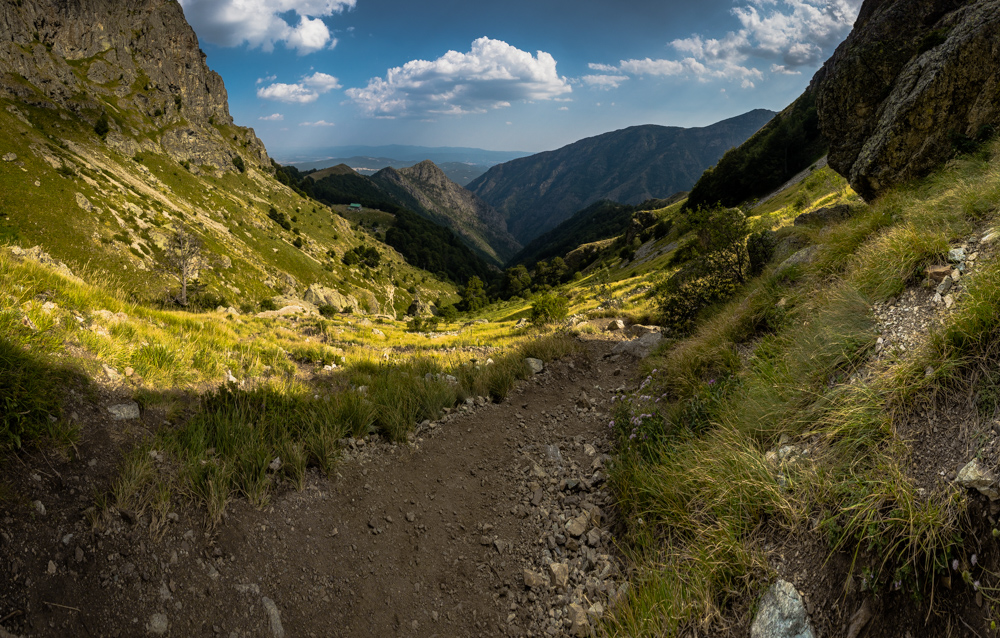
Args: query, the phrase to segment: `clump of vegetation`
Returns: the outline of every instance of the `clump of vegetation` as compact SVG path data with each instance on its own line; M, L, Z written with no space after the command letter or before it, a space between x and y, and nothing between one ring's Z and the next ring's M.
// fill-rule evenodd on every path
M110 127L108 118L106 112L102 112L101 116L98 119L94 126L94 131L100 138L104 139L110 131Z
M540 324L550 323L560 321L567 317L569 306L569 300L565 297L551 294L547 294L539 297L532 305L530 318L533 323Z
M381 262L381 255L375 247L362 245L353 248L345 252L342 258L342 262L348 266L362 265L371 268L377 268Z
M233 156L232 161L235 168L241 173L246 173L246 165L244 159L239 155L237 154Z

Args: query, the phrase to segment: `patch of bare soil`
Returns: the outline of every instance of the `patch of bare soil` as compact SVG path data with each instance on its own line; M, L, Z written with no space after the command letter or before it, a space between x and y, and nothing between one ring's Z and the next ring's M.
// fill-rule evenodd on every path
M282 488L261 511L236 498L221 526L207 528L203 509L177 506L163 529L154 528L148 517L122 512L94 530L85 515L95 495L111 486L119 456L100 408L92 407L76 458L69 460L42 451L24 459L5 458L4 482L9 489L0 521L0 626L18 636L32 636L529 636L582 634L621 592L621 570L611 531L615 515L602 471L609 450L606 409L613 390L625 382L620 369L629 362L605 359L612 343L595 338L586 340L583 352L548 366L498 404L482 401L455 410L438 422L422 424L408 445L390 445L373 437L351 442L333 477L310 473L303 491Z

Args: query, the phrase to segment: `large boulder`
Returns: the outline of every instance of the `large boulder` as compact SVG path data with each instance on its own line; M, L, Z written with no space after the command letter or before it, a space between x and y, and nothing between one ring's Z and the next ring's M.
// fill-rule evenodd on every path
M853 31L813 79L818 83L817 106L821 129L830 142L829 163L864 199L872 199L901 181L925 174L948 158L962 142L982 137L1000 117L1000 0L864 0Z
M304 296L304 300L316 306L333 306L339 311L343 311L349 308L356 313L359 308L358 301L352 296L342 294L338 291L318 284L314 284L309 287Z

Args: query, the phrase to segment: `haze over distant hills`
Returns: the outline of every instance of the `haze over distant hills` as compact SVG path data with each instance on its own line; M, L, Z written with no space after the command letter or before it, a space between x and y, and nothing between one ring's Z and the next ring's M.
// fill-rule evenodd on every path
M346 165L360 175L371 176L386 168L402 169L412 167L420 161L404 160L382 157L353 156L346 158L335 158L321 162L311 162L295 166L305 171L315 168L331 167L338 165ZM451 180L463 187L487 171L491 165L481 164L471 164L460 162L441 162L438 166L447 176Z
M526 243L569 218L576 212L601 199L607 199L626 204L636 204L651 198L665 198L679 191L690 189L705 170L716 163L727 150L741 144L776 115L773 111L758 109L699 129L650 125L636 126L584 139L559 149L509 161L495 166L469 184L468 188L499 211L506 220L509 232L522 243Z

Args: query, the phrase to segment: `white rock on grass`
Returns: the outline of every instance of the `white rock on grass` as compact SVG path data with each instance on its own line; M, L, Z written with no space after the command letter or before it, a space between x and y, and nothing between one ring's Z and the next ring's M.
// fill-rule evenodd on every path
M800 595L792 584L786 581L779 580L768 589L761 601L759 610L751 626L750 633L751 638L814 638L814 633L810 625L807 613Z
M981 465L977 459L973 459L962 468L956 477L955 482L961 486L968 489L975 489L993 501L1000 499L1000 491L998 487L996 479L992 473Z
M533 374L537 374L541 373L544 369L544 363L540 360L536 358L529 357L525 359L525 362L528 366Z
M107 411L112 415L114 420L134 420L140 418L140 412L139 405L135 402L126 403L110 406Z

